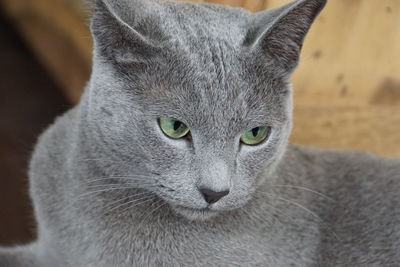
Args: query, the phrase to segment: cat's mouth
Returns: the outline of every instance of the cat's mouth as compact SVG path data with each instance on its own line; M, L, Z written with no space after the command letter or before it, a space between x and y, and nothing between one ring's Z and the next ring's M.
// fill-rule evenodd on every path
M208 207L204 208L198 208L200 209L186 207L182 206L175 206L174 209L176 212L188 219L193 220L206 220L211 218L217 215L218 211L213 210Z

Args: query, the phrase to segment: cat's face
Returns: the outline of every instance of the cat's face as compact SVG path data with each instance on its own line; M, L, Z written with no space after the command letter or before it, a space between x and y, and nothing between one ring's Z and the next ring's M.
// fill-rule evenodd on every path
M102 154L122 162L113 167L113 174L132 176L132 183L155 194L166 202L180 214L190 219L206 219L223 211L240 208L249 201L260 183L272 179L270 175L284 153L290 133L292 107L289 75L297 63L297 59L290 47L284 59L278 60L272 49L269 54L262 47L263 40L271 37L263 37L264 31L254 27L256 22L271 23L282 11L294 6L257 16L238 9L175 3L157 3L145 4L144 10L152 10L149 15L139 14L134 18L111 4L100 5L92 24L96 45L94 67L88 97L91 119L101 142ZM169 135L160 125L161 117L178 122L172 131L183 125L190 132L179 138ZM229 193L217 201L206 201L203 190ZM265 129L265 136L252 144L241 138L250 132L256 136L259 129ZM276 51L283 51L281 46ZM276 42L272 37L271 43Z

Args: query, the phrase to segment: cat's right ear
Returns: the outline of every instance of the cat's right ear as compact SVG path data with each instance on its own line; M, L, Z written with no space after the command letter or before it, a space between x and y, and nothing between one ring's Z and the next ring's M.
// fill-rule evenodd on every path
M318 15L325 6L328 0L297 0L283 7L262 12L256 14L255 19L245 41L245 45L251 48L259 54L268 56L271 62L275 62L283 71L291 73L298 64L300 54L304 39L311 26Z
M94 40L95 52L102 56L120 63L134 64L135 63L143 63L158 55L160 49L158 45L160 36L157 31L157 19L151 18L152 14L157 14L159 5L156 0L151 1L145 0L88 0L93 14L91 22L91 29Z

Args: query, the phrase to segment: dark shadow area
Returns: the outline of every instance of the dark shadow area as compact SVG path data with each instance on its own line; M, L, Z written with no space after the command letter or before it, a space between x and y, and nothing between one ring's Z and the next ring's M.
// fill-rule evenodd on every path
M38 136L54 119L58 115L64 112L69 106L59 89L20 38L11 24L0 14L0 51L1 55L0 66L0 245L10 245L28 242L35 238L35 222L33 218L31 201L29 197L28 188L27 168L31 154Z

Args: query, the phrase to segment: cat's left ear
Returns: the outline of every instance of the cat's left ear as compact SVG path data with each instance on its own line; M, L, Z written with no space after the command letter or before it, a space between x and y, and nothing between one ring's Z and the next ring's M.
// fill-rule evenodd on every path
M158 56L161 50L160 45L164 38L159 29L161 9L158 0L87 0L93 11L93 16L91 22L91 29L94 39L95 52L102 56L113 60L119 63L124 63L133 64L137 63L142 64Z
M291 73L296 67L298 63L301 50L305 37L314 21L326 4L327 0L298 0L283 7L258 13L256 15L250 30L245 41L245 45L255 49L257 53L262 53L270 58L283 69L283 71Z

